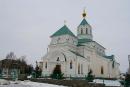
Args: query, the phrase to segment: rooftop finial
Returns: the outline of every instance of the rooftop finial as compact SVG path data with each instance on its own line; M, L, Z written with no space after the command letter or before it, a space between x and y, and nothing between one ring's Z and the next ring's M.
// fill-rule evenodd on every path
M83 16L84 19L86 17L86 13L85 8L84 8L82 16Z
M64 25L66 25L66 20L64 20Z

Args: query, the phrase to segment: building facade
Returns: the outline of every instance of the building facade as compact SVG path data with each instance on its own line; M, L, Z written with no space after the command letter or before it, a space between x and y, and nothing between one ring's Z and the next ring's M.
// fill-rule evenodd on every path
M83 19L77 28L77 35L74 35L66 25L65 25L57 31L52 35L51 36L51 41L48 47L48 51L44 57L42 57L42 61L40 61L40 65L42 69L42 75L45 76L50 76L55 68L58 67L60 68L63 74L64 72L64 77L85 77L91 69L95 77L114 78L118 78L120 73L119 68L119 62L118 64L115 60L115 56L114 55L108 56L105 53L105 48L101 45L95 41L93 40L92 29L91 25L86 21L86 15L85 10L82 15L83 15Z
M7 54L5 59L1 60L0 61L0 78L13 79L14 80L15 79L19 79L23 80L26 79L26 76L31 74L32 70L33 72L33 68L30 64L29 66L24 59L25 59L25 56L21 56L20 58L17 58L16 55L15 56L13 52L9 52L11 53Z

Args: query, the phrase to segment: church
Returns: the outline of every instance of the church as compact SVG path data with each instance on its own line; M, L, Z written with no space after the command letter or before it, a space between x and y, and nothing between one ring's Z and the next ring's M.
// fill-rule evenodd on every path
M55 68L60 69L61 71L64 75L64 77L85 77L91 69L93 75L98 78L119 78L120 72L119 67L119 63L116 62L115 57L114 55L109 55L111 56L106 55L104 47L95 41L93 39L92 28L90 24L86 21L86 13L84 9L82 16L83 16L83 18L81 22L77 27L77 35L74 35L71 31L67 26L66 24L53 34L51 36L51 41L49 45L48 46L48 51L45 56L43 56L41 61L39 63L42 70L42 76L50 76L53 72Z

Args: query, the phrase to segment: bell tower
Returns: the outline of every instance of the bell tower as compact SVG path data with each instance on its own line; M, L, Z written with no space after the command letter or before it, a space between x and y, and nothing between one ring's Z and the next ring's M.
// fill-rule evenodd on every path
M86 14L85 9L82 14L83 18L83 19L78 27L77 32L78 39L85 39L92 40L93 39L92 32L92 28L91 27L86 20Z

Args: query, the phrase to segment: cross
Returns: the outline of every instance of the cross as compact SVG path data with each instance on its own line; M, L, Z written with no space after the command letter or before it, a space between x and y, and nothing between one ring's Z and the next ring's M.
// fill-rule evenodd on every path
M64 20L64 25L66 25L66 20Z

